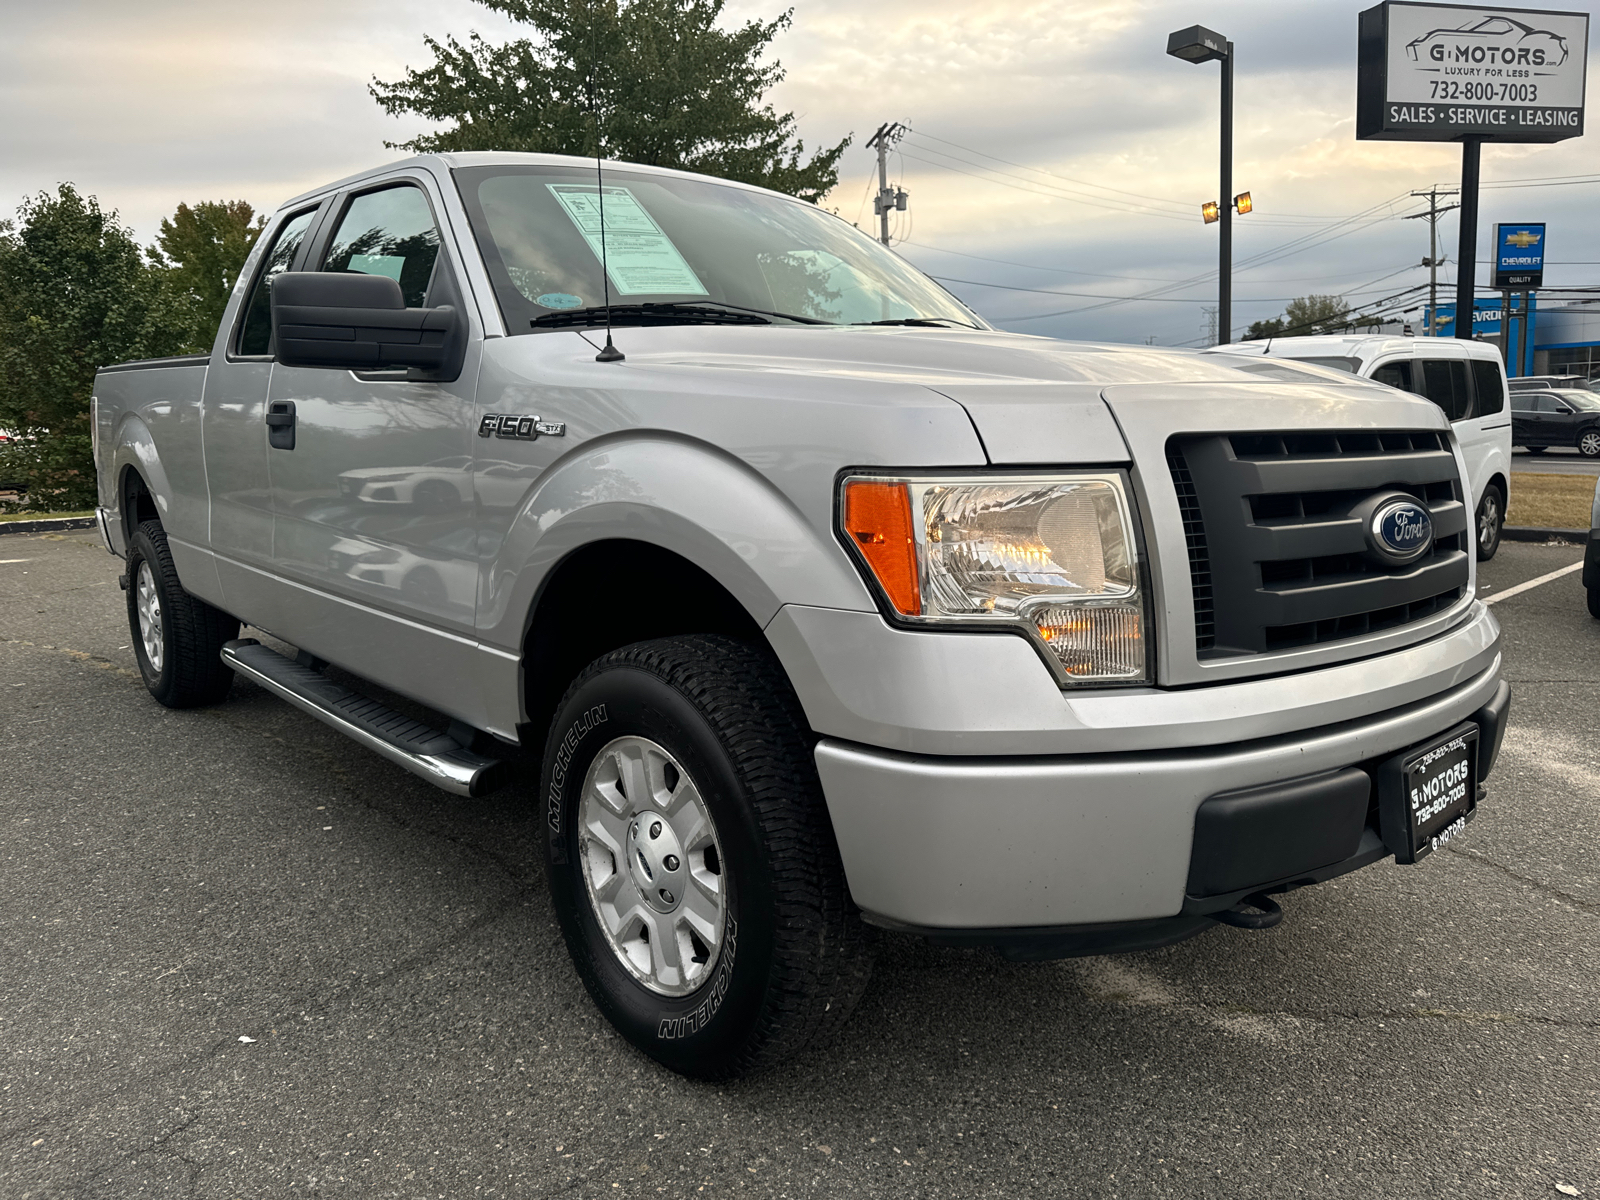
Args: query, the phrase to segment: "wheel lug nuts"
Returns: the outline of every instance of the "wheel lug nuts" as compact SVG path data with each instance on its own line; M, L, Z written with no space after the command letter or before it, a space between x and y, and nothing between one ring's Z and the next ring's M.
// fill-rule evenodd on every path
M665 904L672 904L675 898L671 892L664 888L659 890L660 897Z
M662 828L661 822L657 821L651 824L649 831L649 836L653 841L661 836Z
M669 855L664 856L663 865L668 872L679 870L680 862L676 855Z

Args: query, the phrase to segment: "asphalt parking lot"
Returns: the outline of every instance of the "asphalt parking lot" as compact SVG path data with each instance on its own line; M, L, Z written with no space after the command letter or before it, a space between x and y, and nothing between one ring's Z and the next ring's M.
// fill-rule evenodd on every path
M1266 934L1223 928L1162 951L1035 966L891 938L861 1009L839 1039L768 1075L730 1086L696 1085L660 1070L613 1035L572 973L544 892L533 814L514 789L472 802L438 792L243 681L215 710L167 712L147 697L134 670L115 561L89 535L0 537L0 1198L693 1196L1142 1197L1600 1196L1600 1005L1600 633L1573 573L1498 603L1514 714L1489 801L1463 838L1415 868L1385 864L1285 898L1286 921ZM1481 574L1487 598L1579 559L1577 547L1507 543Z

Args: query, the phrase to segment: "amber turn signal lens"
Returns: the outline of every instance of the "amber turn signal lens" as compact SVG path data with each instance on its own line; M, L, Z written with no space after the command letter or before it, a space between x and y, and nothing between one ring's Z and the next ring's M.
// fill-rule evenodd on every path
M904 483L851 480L845 486L843 522L846 534L853 540L895 609L903 615L921 615L921 603L917 558L908 488Z

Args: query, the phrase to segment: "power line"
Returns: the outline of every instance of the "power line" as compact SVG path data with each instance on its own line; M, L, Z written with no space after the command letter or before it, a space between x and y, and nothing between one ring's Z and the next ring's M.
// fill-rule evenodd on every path
M1121 300L1127 297L1108 296L1104 294L1034 288L930 275L934 279L942 283L952 283L1036 294L1055 295L1072 297ZM1416 269L1421 264L1410 264L1352 289L1343 289L1340 295L1358 295L1372 285L1407 271ZM1286 303L1300 297L1287 296L1283 297L1251 297L1239 298L1241 303ZM1188 303L1202 303L1202 298L1151 297L1149 302Z
M1080 275L1088 277L1163 284L1184 282L1176 280L1087 271L1071 268L1023 262L964 252L907 239L898 239L899 243L954 256L1054 274ZM1259 280L1264 283L1283 283L1347 279L1368 273L1371 268L1340 274L1320 274L1297 277L1282 277ZM1570 265L1550 262L1546 265Z
M1194 206L1187 202L1167 197L1158 197L1080 180L1043 169L1014 162L934 135L918 132L914 136L919 139L929 139L975 155L1008 165L1050 176L1078 186L1093 188L1147 201L1174 206L1186 210L1191 210Z

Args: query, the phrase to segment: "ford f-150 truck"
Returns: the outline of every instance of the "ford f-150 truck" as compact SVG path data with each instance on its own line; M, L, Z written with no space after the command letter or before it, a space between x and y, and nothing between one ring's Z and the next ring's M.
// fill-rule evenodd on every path
M753 187L656 168L532 155L414 157L295 198L275 215L245 267L209 355L107 367L96 378L93 419L103 537L124 560L133 651L152 696L172 707L220 703L237 673L448 791L471 797L532 776L554 907L577 970L602 1011L642 1051L687 1075L728 1078L776 1062L844 1020L864 986L881 929L1035 959L1163 946L1217 925L1275 925L1282 894L1390 858L1413 864L1463 829L1483 800L1509 709L1496 622L1474 595L1473 529L1456 434L1436 404L1358 379L1284 361L1060 342L999 332L884 247L820 208Z

